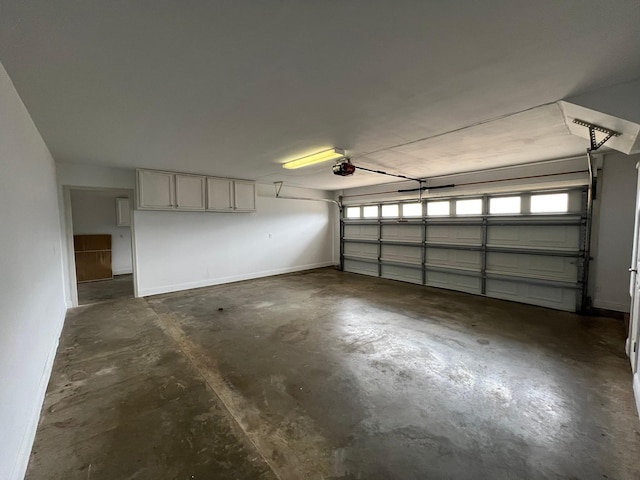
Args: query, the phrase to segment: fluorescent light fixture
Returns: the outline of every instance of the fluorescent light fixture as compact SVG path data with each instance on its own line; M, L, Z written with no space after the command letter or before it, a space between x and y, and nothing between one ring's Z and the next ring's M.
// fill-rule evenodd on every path
M339 159L345 157L345 151L338 148L333 148L326 150L286 162L282 166L287 169L295 169L311 165L322 162Z

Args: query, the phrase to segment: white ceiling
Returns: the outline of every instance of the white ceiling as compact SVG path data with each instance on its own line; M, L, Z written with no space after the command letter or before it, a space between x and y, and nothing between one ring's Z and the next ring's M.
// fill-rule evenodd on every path
M331 1L267 0L173 2L152 0L113 2L94 0L0 0L0 61L4 65L56 160L123 167L147 167L255 179L266 182L284 180L286 184L335 189L387 182L390 178L362 172L347 178L332 176L329 165L288 172L279 167L283 161L333 146L347 149L356 165L423 177L579 154L586 149L586 141L569 133L556 100L640 77L640 3L636 0L485 0L481 2L393 1Z

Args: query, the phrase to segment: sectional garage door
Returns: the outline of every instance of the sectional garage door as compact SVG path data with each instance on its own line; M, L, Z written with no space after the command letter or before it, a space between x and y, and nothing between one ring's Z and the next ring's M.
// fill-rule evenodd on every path
M460 291L569 311L581 310L583 300L586 224L586 189L525 193L465 198L432 199L424 202L357 205L345 207L341 224L341 261L345 271Z

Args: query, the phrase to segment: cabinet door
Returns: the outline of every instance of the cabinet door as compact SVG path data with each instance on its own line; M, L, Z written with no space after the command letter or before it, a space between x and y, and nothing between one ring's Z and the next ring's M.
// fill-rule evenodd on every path
M233 211L233 181L229 179L208 177L207 180L207 210L216 211Z
M116 198L116 226L130 226L130 215L129 198Z
M242 212L252 212L256 210L256 189L255 182L235 180L234 183L234 190L235 210Z
M200 176L176 174L176 208L179 210L201 211L205 209L205 177Z
M154 209L169 210L174 208L175 202L175 195L174 174L165 172L138 170L138 207L144 209Z

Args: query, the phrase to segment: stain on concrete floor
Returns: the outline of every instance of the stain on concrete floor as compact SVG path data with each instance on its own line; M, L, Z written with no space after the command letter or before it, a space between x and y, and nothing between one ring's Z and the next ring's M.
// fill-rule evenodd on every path
M323 269L152 297L101 304L70 312L45 404L28 478L86 478L89 463L93 478L189 478L189 469L199 468L195 478L363 479L640 479L640 432L632 393L630 368L624 352L625 327L617 320L590 317Z

